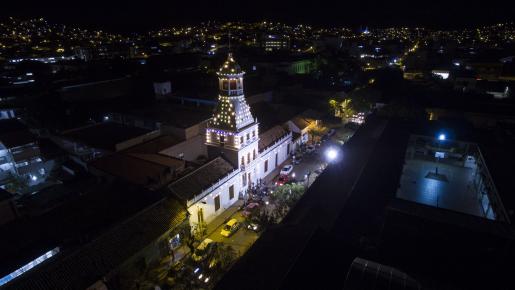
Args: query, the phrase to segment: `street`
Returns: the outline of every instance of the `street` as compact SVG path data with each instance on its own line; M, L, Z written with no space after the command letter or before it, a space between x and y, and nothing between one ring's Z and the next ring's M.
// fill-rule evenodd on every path
M223 228L224 224L223 224L218 227L209 235L206 237L211 239L216 242L220 242L230 246L235 249L239 256L243 255L248 248L257 240L258 234L245 228L244 225L245 218L242 215L240 210L230 217L230 219L235 218L240 222L241 227L234 234L229 237L225 237L221 235L221 229Z

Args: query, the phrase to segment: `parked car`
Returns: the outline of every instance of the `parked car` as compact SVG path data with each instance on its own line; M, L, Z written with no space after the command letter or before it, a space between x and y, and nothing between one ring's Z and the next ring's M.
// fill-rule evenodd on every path
M327 134L327 136L331 137L332 136L334 135L336 131L334 130L336 129L330 129Z
M246 206L244 211L242 212L242 216L247 217L254 211L259 207L259 203L253 202L251 202Z
M206 283L206 284L210 282L211 276L212 274L210 269L208 268L200 267L196 267L193 271L193 275L200 281Z
M200 262L204 260L210 253L213 249L215 244L213 240L207 238L201 242L197 247L194 252L192 256L192 259L197 262Z
M293 165L289 164L291 165L286 165L281 169L280 174L281 175L288 175L292 172L293 168Z
M277 186L281 186L285 184L290 180L288 176L286 175L280 175L275 184Z
M293 156L293 163L296 164L296 165L301 163L303 159L301 155L297 155Z
M248 222L246 227L247 229L252 231L257 232L261 229L260 228L258 224L253 222Z
M315 146L311 145L307 145L306 148L306 153L311 153L315 152L316 149Z
M221 235L225 237L228 237L235 233L239 228L240 227L240 223L235 219L231 219L224 225L221 231Z

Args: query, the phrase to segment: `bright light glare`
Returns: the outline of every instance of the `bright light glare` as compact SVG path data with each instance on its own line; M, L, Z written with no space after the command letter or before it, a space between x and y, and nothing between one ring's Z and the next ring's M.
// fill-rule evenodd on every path
M338 154L336 150L331 148L327 150L326 155L329 160L330 161L331 161L335 160Z
M438 136L438 140L442 141L445 140L446 140L446 135L445 134L441 134Z

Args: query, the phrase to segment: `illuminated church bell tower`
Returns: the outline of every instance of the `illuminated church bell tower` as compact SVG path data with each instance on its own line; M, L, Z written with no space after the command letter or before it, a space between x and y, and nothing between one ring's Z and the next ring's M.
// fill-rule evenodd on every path
M258 125L257 121L250 112L250 108L245 99L243 87L243 77L245 73L235 61L230 52L227 59L217 73L219 81L219 91L218 102L215 110L213 116L208 123L206 131L206 143L208 146L208 153L211 158L222 155L236 167L238 166L243 170L248 170L254 166L258 153Z

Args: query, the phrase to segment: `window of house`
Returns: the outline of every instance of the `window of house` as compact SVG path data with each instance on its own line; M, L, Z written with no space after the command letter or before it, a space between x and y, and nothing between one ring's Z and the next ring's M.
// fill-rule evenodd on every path
M250 140L250 135L248 132L246 135L247 141Z
M289 156L290 152L290 143L288 143L287 146L287 153Z
M229 200L232 200L234 197L234 185L231 185L229 188Z
M250 152L248 152L247 155L247 164L249 164L251 160L250 159L251 155L250 157Z
M221 135L219 136L220 140L220 143L223 144L225 143L225 136Z
M255 135L255 131L252 131L252 136L254 139Z
M268 160L265 160L264 165L264 172L265 174L268 170Z
M243 144L244 142L244 138L242 135L240 138L240 143Z
M242 186L246 186L246 182L247 178L246 180L246 174L243 174L242 177Z
M254 148L253 153L253 160L257 159L256 158L256 151Z
M217 211L220 207L220 197L219 195L214 198L215 206L215 211Z
M245 160L243 155L241 158L241 165L244 165L245 164Z

